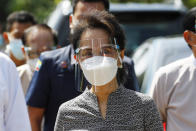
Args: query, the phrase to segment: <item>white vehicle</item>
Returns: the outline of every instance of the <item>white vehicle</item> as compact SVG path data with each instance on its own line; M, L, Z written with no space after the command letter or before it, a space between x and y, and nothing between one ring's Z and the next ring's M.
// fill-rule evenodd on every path
M135 69L136 75L138 78L139 82L141 86L141 92L146 93L144 94L149 94L150 89L152 81L154 77L155 72L162 66L164 66L179 59L190 56L192 52L190 48L188 46L183 37L179 35L180 36L161 37L157 37L146 40L135 52L133 56L133 59L135 63Z

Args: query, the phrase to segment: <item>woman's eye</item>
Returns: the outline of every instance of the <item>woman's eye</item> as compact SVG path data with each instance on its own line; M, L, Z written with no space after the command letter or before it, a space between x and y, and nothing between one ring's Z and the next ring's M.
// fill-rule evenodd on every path
M108 54L109 55L113 54L114 50L114 49L110 47L106 47L102 49L104 54Z
M83 50L81 53L82 58L83 57L87 57L92 56L92 50L90 49L85 49L87 50Z
M112 52L108 49L104 49L103 52L105 54L110 54Z
M86 56L92 56L92 52L88 51L90 52L86 52L85 55Z

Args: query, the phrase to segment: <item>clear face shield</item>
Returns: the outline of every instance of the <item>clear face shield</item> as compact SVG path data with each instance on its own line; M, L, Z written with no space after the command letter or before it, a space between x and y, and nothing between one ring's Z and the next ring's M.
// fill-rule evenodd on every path
M116 76L118 68L122 66L122 62L119 51L119 47L116 43L115 38L114 40L102 39L92 39L88 40L83 40L79 41L79 47L80 48L76 49L77 61L78 61L84 75L86 79L92 86L97 87L103 86L111 82ZM96 87L95 90L96 92Z

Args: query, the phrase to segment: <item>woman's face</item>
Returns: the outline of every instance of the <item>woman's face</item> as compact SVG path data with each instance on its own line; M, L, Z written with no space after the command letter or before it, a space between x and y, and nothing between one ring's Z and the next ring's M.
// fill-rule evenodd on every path
M88 58L95 56L101 56L117 58L117 52L116 48L114 44L112 44L112 40L106 31L102 29L88 29L82 33L79 43L79 60L82 61Z
M103 86L107 84L112 81L116 77L117 69L118 69L117 62L118 54L117 50L115 46L110 39L110 38L107 32L102 29L88 29L82 33L81 38L79 42L78 55L78 60L81 68L82 68L84 75L88 81L88 82L97 87L98 86Z

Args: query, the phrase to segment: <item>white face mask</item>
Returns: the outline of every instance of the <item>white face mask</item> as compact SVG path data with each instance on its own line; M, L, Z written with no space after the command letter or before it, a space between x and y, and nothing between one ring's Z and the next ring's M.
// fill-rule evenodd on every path
M117 71L118 67L117 64L117 60L113 58L109 57L98 56L94 56L94 57L89 58L81 62L81 67L83 71L84 75L90 84L97 86L101 86L106 84L113 80L115 78Z
M38 59L39 58L35 58L33 59L29 59L28 58L27 63L31 68L33 71L35 69Z

